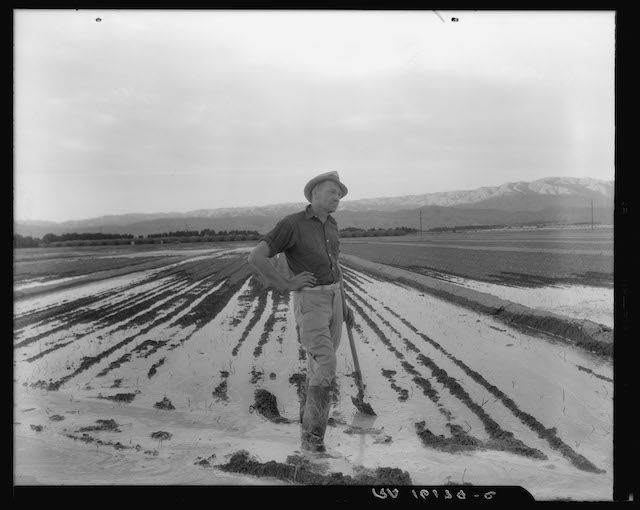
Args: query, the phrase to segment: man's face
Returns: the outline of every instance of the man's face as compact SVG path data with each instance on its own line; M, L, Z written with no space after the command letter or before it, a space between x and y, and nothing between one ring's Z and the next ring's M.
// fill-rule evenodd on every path
M330 213L335 212L337 208L342 195L339 185L332 181L324 181L318 185L316 190L314 204Z

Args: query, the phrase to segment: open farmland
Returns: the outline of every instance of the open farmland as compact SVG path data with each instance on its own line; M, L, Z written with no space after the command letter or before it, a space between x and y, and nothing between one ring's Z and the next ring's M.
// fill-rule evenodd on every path
M613 287L613 228L600 228L593 230L587 228L559 229L513 229L494 231L447 233L426 233L421 236L379 239L342 239L342 252L359 256L373 261L410 269L426 274L430 271L497 284L537 288L552 285L566 284Z
M365 417L357 413L350 399L357 394L346 333L338 357L338 382L326 442L344 457L325 460L320 472L297 464L299 387L306 373L306 357L298 342L289 293L265 287L245 263L250 245L235 243L186 249L142 250L136 247L18 251L14 268L14 354L16 482L52 484L236 484L345 483L520 485L538 499L608 500L612 494L612 364L610 356L507 325L493 317L431 294L358 263L357 255L367 258L385 244L358 254L363 245L344 242L346 293L356 316L356 339L369 402L378 416ZM456 270L450 274L469 279L471 269ZM392 248L406 257L407 246Z

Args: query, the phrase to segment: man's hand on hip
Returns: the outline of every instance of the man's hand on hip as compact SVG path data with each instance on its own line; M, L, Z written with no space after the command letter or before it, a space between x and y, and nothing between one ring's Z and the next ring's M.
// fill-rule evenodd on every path
M291 291L299 290L302 288L315 285L317 280L313 273L308 271L304 271L294 276L288 283L288 290L293 290Z

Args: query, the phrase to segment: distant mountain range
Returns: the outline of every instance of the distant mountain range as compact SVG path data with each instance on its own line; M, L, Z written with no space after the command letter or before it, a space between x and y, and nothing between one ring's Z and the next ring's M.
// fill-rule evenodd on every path
M340 227L372 228L419 227L421 217L423 230L438 227L503 224L508 225L539 223L569 223L590 222L593 213L594 222L600 224L613 224L614 182L588 178L551 177L529 182L513 182L494 187L483 187L472 190L430 193L397 197L385 197L356 200L345 200L334 215ZM14 226L14 233L38 237L48 234L100 232L140 235L183 230L255 230L264 234L275 225L278 220L288 214L302 210L308 203L299 202L250 207L203 209L181 213L177 212L114 215L62 222L32 221L17 221Z

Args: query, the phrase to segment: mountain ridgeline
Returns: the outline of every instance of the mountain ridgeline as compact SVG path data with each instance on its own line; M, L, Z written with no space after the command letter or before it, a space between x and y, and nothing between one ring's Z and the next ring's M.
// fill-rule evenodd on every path
M477 225L517 225L590 223L611 225L613 221L614 195L614 182L586 178L551 177L530 182L518 182L469 190L355 200L344 199L335 215L340 228L354 227L363 229L403 227L429 229L447 227L467 227ZM248 230L266 233L285 215L302 210L307 202L292 203L250 207L205 209L186 212L114 215L58 223L46 221L17 221L14 226L14 234L42 237L48 233L54 234L96 232L107 234L147 235L180 230Z

